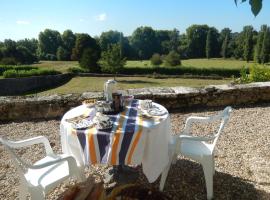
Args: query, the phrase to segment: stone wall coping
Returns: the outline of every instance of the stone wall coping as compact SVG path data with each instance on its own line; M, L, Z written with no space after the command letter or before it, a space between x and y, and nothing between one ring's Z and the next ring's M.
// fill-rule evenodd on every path
M136 97L140 97L144 95L145 97L159 95L157 96L164 95L168 96L171 95L176 95L197 94L211 92L225 91L229 91L242 89L261 88L270 87L270 82L258 82L256 83L245 84L233 85L209 85L203 88L181 87L183 86L177 87L156 87L121 90L124 95L134 95L136 99ZM63 100L61 101L68 100L81 100L95 98L103 98L103 92L85 92L81 94L56 94L48 96L38 96L34 95L26 96L0 96L0 103L4 103L27 102L36 102L34 101L43 102L56 101Z
M170 111L189 108L196 108L217 107L231 105L229 106L240 105L249 105L262 102L270 102L270 82L265 82L261 83L254 83L239 85L210 85L203 88L179 87L164 87L146 88L122 90L121 92L125 95L127 94L132 95L138 99L150 99L166 107ZM83 100L92 98L99 99L104 96L103 92L85 92L81 94L70 94L58 95L58 94L47 96L20 96L0 97L0 121L22 120L60 118L71 108L80 105Z

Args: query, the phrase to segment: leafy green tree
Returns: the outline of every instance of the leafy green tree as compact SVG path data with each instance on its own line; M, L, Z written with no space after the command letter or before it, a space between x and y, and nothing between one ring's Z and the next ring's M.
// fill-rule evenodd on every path
M17 60L17 64L31 64L37 61L37 57L33 54L31 53L29 49L23 46L18 46L16 49L16 56L13 57Z
M40 32L39 36L38 53L39 57L40 57L43 59L46 55L47 54L51 54L56 56L57 49L61 44L62 46L62 41L60 33L58 31L49 29L45 29L44 32Z
M130 39L130 41L132 48L134 48L135 51L139 59L149 59L155 51L156 53L157 51L157 40L155 32L151 27L138 27L133 33Z
M251 26L245 26L243 30L244 38L244 50L243 55L244 59L248 62L251 60L252 60L253 43L253 27Z
M249 0L249 3L251 7L251 10L255 17L256 16L257 16L260 11L262 7L262 0ZM235 4L237 5L239 1L243 3L244 2L246 2L246 0L234 0Z
M101 67L101 71L103 72L116 74L120 72L123 68L126 63L126 59L121 57L120 46L119 44L113 44L108 47L107 51L102 52L101 58L99 62L99 63Z
M224 40L223 41L221 50L221 54L224 59L228 57L228 46L229 38L228 40L229 36L227 35L226 35Z
M206 43L206 56L208 59L212 57L213 57L213 48L212 50L213 44L212 45L213 38L212 31L213 30L209 29L207 34Z
M171 51L165 58L165 64L170 66L174 66L181 65L180 55L176 52L175 51Z
M96 51L95 54L98 57L97 61L100 57L100 49L99 45L98 45L96 40L89 35L87 34L78 34L77 33L76 38L75 46L72 52L73 55L72 56L77 58L79 61L79 63L82 56L83 52L86 48L91 48L93 52Z
M70 60L70 58L69 54L66 49L61 46L59 46L57 50L56 56L58 61L69 60Z
M21 46L27 48L30 52L31 54L36 55L37 55L38 44L38 40L33 38L31 39L25 39L17 41L17 46Z
M155 66L157 66L161 64L162 64L163 61L162 60L160 54L156 53L154 54L153 54L150 60L151 60L151 64Z
M100 68L97 62L99 58L100 57L99 52L92 48L87 47L87 48L84 49L82 55L80 59L80 66L90 72L94 72L93 73L101 71L100 70Z
M155 31L157 42L157 47L156 52L160 54L168 54L170 50L170 31L166 30L157 30Z
M206 25L193 25L189 27L188 27L186 31L187 33L188 50L187 53L189 58L201 58L205 57L206 41L207 33L209 29L210 28Z
M269 62L270 46L270 28L268 27L267 27L264 32L263 40L262 45L261 53L260 60L261 58L261 63L264 63L262 64Z
M0 63L1 61L1 60L3 57L2 49L0 47Z
M120 40L122 36L122 33L118 32L119 31L115 31L109 30L111 31L103 32L102 32L99 39L99 43L102 51L107 51L108 48L113 44L121 43L120 42Z
M258 63L261 63L261 53L262 47L264 36L265 30L267 29L267 25L262 25L259 33L257 39L255 48L254 57L254 61Z
M65 60L69 60L71 59L72 49L74 48L76 40L76 35L70 30L65 30L61 36L62 40L63 47L65 50L67 55L66 56Z

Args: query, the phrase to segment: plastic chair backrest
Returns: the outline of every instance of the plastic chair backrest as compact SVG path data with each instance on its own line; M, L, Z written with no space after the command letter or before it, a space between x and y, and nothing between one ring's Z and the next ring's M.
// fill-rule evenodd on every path
M24 177L24 173L26 172L27 166L26 166L24 161L19 157L17 155L14 151L12 147L12 142L4 139L0 137L0 143L2 143L10 155L13 161L13 163L17 169L19 174L23 177Z
M212 120L218 119L216 120L221 119L221 123L219 127L218 131L214 136L215 138L213 142L213 146L215 149L215 146L220 135L224 128L224 127L228 121L230 116L231 111L232 113L232 108L229 106L227 106L224 110L217 115L213 116L214 119Z

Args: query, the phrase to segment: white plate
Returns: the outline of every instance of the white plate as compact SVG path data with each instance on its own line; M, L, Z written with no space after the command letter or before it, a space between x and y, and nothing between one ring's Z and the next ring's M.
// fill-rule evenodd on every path
M167 111L162 109L156 108L158 107L154 107L147 110L148 115L155 116L161 116L167 114Z
M75 129L84 129L90 127L94 125L93 121L90 121L86 119L83 119L81 120L77 123L72 123L72 127Z

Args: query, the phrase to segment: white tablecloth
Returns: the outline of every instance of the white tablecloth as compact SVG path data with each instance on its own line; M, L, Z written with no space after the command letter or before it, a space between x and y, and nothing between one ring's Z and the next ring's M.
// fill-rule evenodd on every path
M133 137L128 148L127 154L123 161L125 163L120 163L121 158L117 156L121 154L123 143L123 138L126 133L121 129L117 131L112 131L108 137L105 134L104 138L108 138L106 150L106 154L102 154L102 152L95 152L94 158L95 158L93 163L93 152L90 151L90 145L95 143L93 151L100 151L97 144L99 142L96 134L101 134L97 130L92 132L89 138L89 133L86 131L79 134L88 134L85 144L78 140L78 134L66 120L67 119L86 113L87 107L82 105L68 111L63 117L61 121L60 128L62 152L74 156L79 165L89 165L98 163L111 164L129 164L133 165L142 164L143 171L150 183L155 181L159 176L169 161L168 150L168 146L171 130L170 121L170 117L168 113L154 120L150 119L139 119L139 113L133 121L136 125L135 131L137 135L131 136ZM123 120L123 123L129 123L128 116L122 116ZM91 110L90 113L88 109L89 114L95 114L95 111ZM163 106L156 104L155 105L166 110ZM116 119L115 126L119 126L119 125ZM116 156L111 154L115 151ZM133 112L137 112L135 108ZM117 148L112 147L118 145ZM85 145L85 149L81 148ZM102 159L99 155L103 155ZM141 102L137 100L138 104Z

